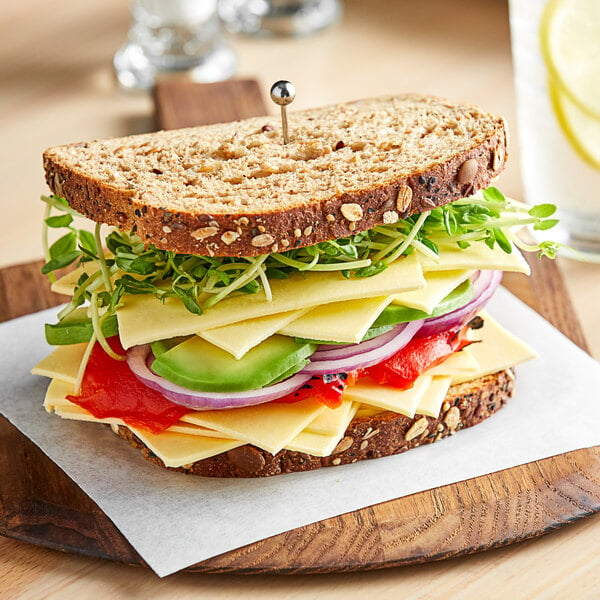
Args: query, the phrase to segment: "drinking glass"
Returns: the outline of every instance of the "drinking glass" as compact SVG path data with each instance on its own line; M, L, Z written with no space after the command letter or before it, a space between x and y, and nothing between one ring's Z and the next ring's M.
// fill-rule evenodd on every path
M158 75L184 73L195 81L212 82L232 77L237 65L235 54L223 36L217 11L217 0L134 0L131 4L132 23L127 40L114 56L114 67L120 84L125 88L150 89Z
M219 0L219 13L226 27L230 32L261 36L304 36L312 34L332 25L340 18L342 7L340 0Z
M600 0L510 0L510 19L517 104L518 127L525 198L531 204L547 202L557 205L560 222L557 228L542 232L546 238L553 238L566 244L577 252L569 253L572 257L600 262Z

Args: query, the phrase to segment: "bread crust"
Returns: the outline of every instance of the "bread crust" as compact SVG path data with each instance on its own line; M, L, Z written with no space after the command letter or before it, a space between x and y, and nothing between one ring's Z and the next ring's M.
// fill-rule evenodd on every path
M250 478L313 470L324 467L353 463L362 460L398 454L419 446L435 442L465 428L476 425L496 412L512 397L514 390L514 375L512 370L505 370L453 386L449 389L438 418L417 415L413 418L391 412L384 412L372 417L354 418L333 453L326 457L317 457L301 452L283 450L274 455L252 445L244 445L225 453L178 468L168 467L126 427L120 426L114 432L140 450L145 458L154 464L170 470L208 477Z
M507 154L507 134L503 119L481 113L488 126L492 124L489 135L470 149L458 152L450 158L427 169L411 173L376 187L339 193L334 192L325 200L303 202L283 209L273 206L266 210L249 208L230 214L186 211L144 203L138 199L136 190L119 187L90 177L65 162L58 147L44 152L44 168L48 185L55 194L64 197L73 208L95 221L109 224L135 233L142 239L163 249L177 252L214 256L252 256L306 246L354 234L422 212L472 194L480 189L488 187L504 168ZM423 102L434 102L426 97ZM467 106L457 105L467 111Z

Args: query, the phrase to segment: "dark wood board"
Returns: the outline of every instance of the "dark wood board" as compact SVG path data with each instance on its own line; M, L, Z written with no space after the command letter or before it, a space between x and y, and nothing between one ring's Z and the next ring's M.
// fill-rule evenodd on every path
M387 502L277 535L197 564L188 570L203 572L252 573L315 573L371 569L437 560L497 547L527 539L600 511L600 447L573 452ZM32 443L4 419L0 417L0 534L43 546L143 566L143 560L90 498ZM245 95L243 116L265 113L257 84L249 81L203 86L178 83L176 91L165 83L156 92L162 111L159 124L175 127L241 116L242 109L227 115L220 112L226 102L235 107L237 95ZM532 277L507 274L503 284L544 316L583 349L587 347L557 267L553 262L532 260ZM0 322L61 303L64 298L50 292L46 279L38 272L42 262L0 269ZM211 111L211 106L219 106L218 118ZM223 92L232 100L221 101ZM170 105L189 107L183 111Z

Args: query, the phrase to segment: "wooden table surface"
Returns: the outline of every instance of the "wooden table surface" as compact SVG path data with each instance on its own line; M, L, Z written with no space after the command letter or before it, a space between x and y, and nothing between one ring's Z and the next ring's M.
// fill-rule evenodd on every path
M292 79L298 90L295 108L378 94L417 91L470 101L505 115L513 132L511 162L499 185L505 193L519 197L521 189L506 3L502 0L441 0L390 2L379 0L345 0L345 15L340 25L312 38L267 40L232 39L239 56L239 75L257 77L266 87L279 78ZM111 74L111 57L124 38L129 24L126 2L119 0L66 0L50 3L40 0L23 0L3 6L0 37L0 180L4 182L1 217L0 267L40 258L40 225L42 206L36 199L45 191L40 156L44 147L73 141L152 130L152 102L148 95L119 92ZM600 587L600 514L537 539L516 545L462 558L376 572L318 576L230 576L179 574L160 580L147 570L56 552L0 537L0 594L1 598L132 597L178 598L199 597L222 598L362 598L366 592L380 598L597 598ZM600 292L600 266L562 260L558 261L593 355L600 359L600 312L595 309Z

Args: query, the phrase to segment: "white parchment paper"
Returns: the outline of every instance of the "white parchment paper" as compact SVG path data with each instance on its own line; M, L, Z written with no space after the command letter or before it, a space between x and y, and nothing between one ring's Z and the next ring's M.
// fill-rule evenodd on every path
M311 472L248 480L218 480L168 472L152 465L105 427L87 423L67 421L47 414L42 407L47 380L29 375L29 370L49 351L43 337L43 324L54 320L54 309L0 324L0 347L3 355L0 365L0 412L36 444L72 478L94 500L159 576L164 576L209 557L303 525L380 502L569 451L600 444L600 365L502 287L488 307L492 315L540 352L541 357L518 368L516 397L501 411L483 423L440 442L401 455Z

